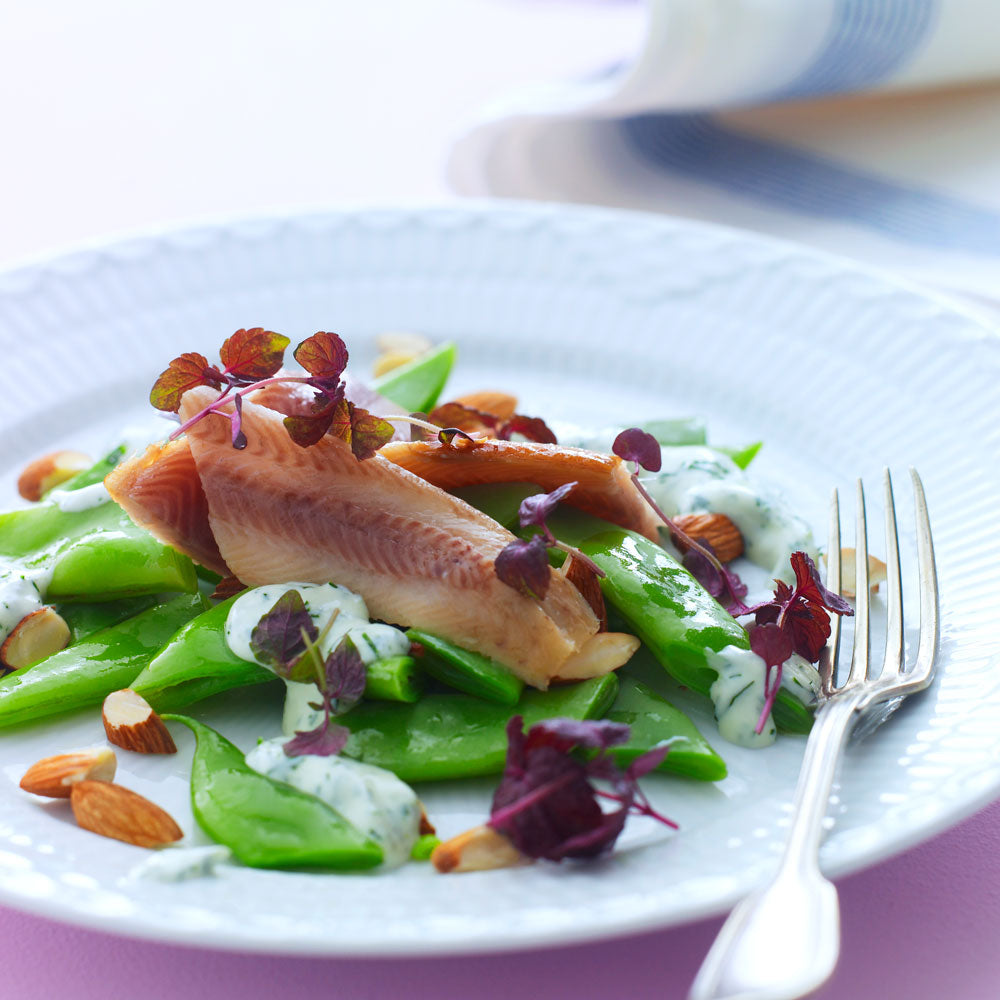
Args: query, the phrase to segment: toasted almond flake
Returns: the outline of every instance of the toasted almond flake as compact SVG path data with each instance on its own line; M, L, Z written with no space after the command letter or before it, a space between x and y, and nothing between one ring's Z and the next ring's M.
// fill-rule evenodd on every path
M25 773L20 782L20 788L33 794L55 798L69 798L74 784L87 780L97 782L112 782L115 775L117 761L114 751L106 748L66 753L45 758L32 765Z
M699 542L708 542L721 563L727 563L743 554L744 542L740 531L728 516L720 513L711 513L680 515L674 518L674 523L690 537ZM686 547L681 543L681 549Z
M431 349L433 345L430 339L423 334L411 331L386 331L377 335L375 339L377 350L381 353L396 351L408 353L412 357L425 353Z
M437 870L442 873L478 871L517 866L529 863L530 859L523 855L506 836L490 827L484 825L475 827L437 845L431 855L431 860Z
M122 786L98 781L84 780L73 785L70 798L74 815L80 827L100 835L142 847L156 847L175 842L183 837L183 832L169 814L148 799Z
M53 608L46 606L30 613L17 624L0 646L0 664L10 669L18 669L30 666L64 648L70 642L71 632L67 623Z
M856 595L856 550L852 548L841 548L841 565L842 595L853 599ZM879 584L887 579L887 568L885 562L870 554L868 558L869 580L869 588L872 594L879 590Z
M158 753L171 754L176 752L177 748L164 722L147 701L131 689L126 688L109 694L103 704L102 715L105 731L109 742L125 749L141 753Z
M31 501L39 501L44 494L91 465L93 460L85 453L69 450L62 450L45 455L30 462L23 470L19 477L17 485L19 494L25 499Z

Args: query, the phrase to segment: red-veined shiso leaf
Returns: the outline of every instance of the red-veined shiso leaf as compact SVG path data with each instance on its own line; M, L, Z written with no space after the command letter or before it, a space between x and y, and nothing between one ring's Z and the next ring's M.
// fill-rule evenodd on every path
M211 599L220 601L225 600L247 589L246 585L235 576L230 575L222 578L218 583L211 595Z
M493 798L489 825L506 835L524 855L557 861L567 857L588 858L611 850L630 813L652 816L668 825L675 825L654 811L636 783L639 775L659 763L667 747L658 748L635 766L623 772L605 752L608 747L628 740L629 727L607 722L582 722L575 720L549 720L532 727L525 737L522 716L515 716L507 726L508 750L503 776ZM599 806L598 796L617 802L618 808L606 813ZM574 748L598 752L587 761L571 755ZM591 784L594 779L610 782L611 792L599 791Z
M535 443L557 444L557 438L543 419L516 413L496 427L496 437L503 440L510 440L513 434L518 434Z
M179 408L182 395L190 389L203 385L207 385L217 389L221 388L222 382L220 373L210 365L203 355L192 351L181 355L171 361L167 369L162 372L155 382L150 394L150 402L157 409L169 412L176 412Z
M285 754L290 757L307 755L324 756L338 755L346 745L351 732L347 727L336 724L324 722L324 724L312 730L304 731L296 731L295 735L285 743L283 749Z
M280 369L283 362L284 352L290 342L289 338L277 333L259 328L238 330L224 342L220 350L220 357L226 373L251 382L271 377Z
M614 454L628 462L632 462L650 472L656 472L660 470L662 463L662 454L660 444L654 436L639 428L633 427L622 431L616 437L612 447Z
M339 379L347 365L348 351L344 342L337 334L320 331L308 338L297 346L293 355L296 361L312 375L325 379Z
M310 447L322 439L329 429L333 418L331 412L321 411L317 413L285 417L283 423L290 437L294 443L302 447Z
M548 590L551 577L551 569L548 559L546 538L542 535L536 535L528 540L516 539L503 548L494 561L495 575L504 583L523 594L540 600L544 598Z
M849 604L843 597L828 590L822 582L817 568L811 558L805 552L794 552L791 557L791 565L795 574L797 592L808 602L820 605L835 613L852 616L853 612Z
M456 427L446 427L438 432L437 437L438 441L444 445L451 447L466 449L474 448L477 444L477 440L464 431Z
M455 428L468 432L481 432L494 429L498 422L497 418L493 415L457 402L449 402L433 408L425 419L443 428Z
M362 408L349 403L351 430L350 444L355 457L360 461L370 459L385 444L393 438L394 427L388 422Z
M293 589L285 592L261 618L251 633L250 648L256 658L270 666L283 676L289 676L295 664L301 657L306 648L303 632L313 642L319 634L299 591Z
M546 520L554 511L560 502L579 484L575 481L564 484L549 492L536 494L525 498L519 506L519 522L522 527L536 526L541 527L550 545L555 542L546 524Z

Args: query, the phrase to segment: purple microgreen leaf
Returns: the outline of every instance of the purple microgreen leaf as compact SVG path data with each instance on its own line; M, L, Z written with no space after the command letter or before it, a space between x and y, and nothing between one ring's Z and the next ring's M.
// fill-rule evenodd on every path
M784 663L793 653L793 643L787 632L774 623L752 624L748 630L751 650L763 660L768 667L774 667Z
M574 481L562 485L548 493L539 493L525 498L521 503L519 509L519 519L521 527L539 526L551 545L555 542L546 524L547 518L551 515L558 505L578 484Z
M373 457L380 448L394 437L394 429L390 423L349 402L347 403L350 414L351 430L350 444L353 453L360 462Z
M518 715L507 725L508 751L503 776L494 794L489 825L506 835L523 854L557 861L567 857L594 857L611 849L630 813L648 815L674 826L652 809L637 785L638 772L659 763L666 748L658 748L645 756L639 766L622 771L606 752L608 747L627 741L630 727L610 722L583 722L565 719L546 720L532 727L525 737L522 718ZM599 805L598 796L618 802L620 809L605 813ZM598 754L585 762L571 755L576 748ZM595 779L609 782L613 792L598 791L591 782Z
M295 736L284 744L284 753L289 757L309 755L324 756L331 756L339 754L345 746L350 736L350 730L346 727L325 721L315 729L308 731L296 731Z
M314 640L318 633L301 596L297 590L292 589L284 593L258 622L251 633L250 648L256 658L270 666L282 676L289 676L294 666L306 649L305 637Z
M231 575L222 578L218 583L211 595L211 599L221 601L233 596L247 589L246 585L240 581L237 577Z
M183 394L190 389L204 385L219 389L223 384L222 374L209 364L206 358L201 354L191 352L182 354L171 361L167 369L159 375L150 393L150 401L156 409L175 413L179 408Z
M324 700L329 704L331 714L343 714L356 704L363 696L367 675L367 668L355 644L349 635L345 635L327 659L324 666L326 688L324 692Z
M288 337L260 328L238 330L224 342L220 350L220 357L226 373L249 382L254 382L271 377L280 369L283 362L284 352L290 342Z
M496 437L502 440L510 440L513 434L518 434L531 441L537 443L558 444L557 439L555 435L543 419L515 413L496 427Z
M244 450L247 446L247 439L242 430L242 397L237 394L234 399L234 410L230 417L231 429L231 438L232 446L238 450Z
M528 540L516 539L508 544L497 556L493 562L496 575L501 581L526 596L543 600L548 590L551 578L551 569L548 559L546 539L541 535L536 535Z
M791 563L796 579L796 591L809 603L820 605L829 611L842 615L852 616L854 612L849 604L843 597L828 590L822 582L819 572L812 559L805 552L797 551L791 555Z
M455 428L468 432L481 432L491 430L497 426L497 418L493 415L457 402L449 402L436 407L425 417L428 421L444 428Z
M665 759L670 751L671 743L667 740L650 749L634 759L626 769L627 776L633 780L637 780L658 767Z
M458 447L457 441L466 442L475 445L475 440L468 433L456 427L446 427L439 431L437 435L438 441L445 446Z
M329 432L348 442L350 438L350 416L343 398L334 403L324 402L321 396L313 404L313 412L303 415L286 416L283 423L292 441L303 448L313 446Z
M296 361L313 376L326 380L339 380L346 366L348 359L348 352L343 340L335 333L321 331L308 338L297 346L293 355Z
M662 454L660 445L655 437L642 429L634 427L624 430L616 437L612 447L613 453L626 461L632 462L650 472L656 472L660 470L662 463Z

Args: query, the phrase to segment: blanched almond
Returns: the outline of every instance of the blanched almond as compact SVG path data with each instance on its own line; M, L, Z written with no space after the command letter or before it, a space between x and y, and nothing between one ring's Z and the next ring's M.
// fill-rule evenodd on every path
M81 781L112 782L115 775L117 761L113 750L106 748L62 754L42 759L31 766L25 773L20 782L20 787L33 794L56 798L69 798L73 785Z
M518 401L516 397L508 393L492 390L483 390L461 396L455 401L465 406L491 414L505 420L510 418L516 411Z
M689 536L699 542L708 542L720 562L727 563L740 556L744 550L744 542L740 531L727 515L714 513L679 515L673 519L674 523ZM683 550L686 546L680 543L679 547Z
M71 793L71 806L79 826L100 835L144 847L156 847L177 841L183 837L183 832L169 814L148 799L122 786L98 781L85 780L73 785Z
M569 657L559 668L558 680L583 680L605 675L626 663L639 647L640 641L637 637L626 633L599 632L586 641L580 649Z
M856 576L856 550L852 548L841 548L841 569L842 593L844 597L852 598L856 596L855 590ZM887 579L887 568L885 562L870 554L868 555L869 588L872 593L878 592L879 584Z
M26 500L37 501L47 492L93 464L89 456L81 452L68 450L51 453L34 460L25 467L18 480L17 486L19 494Z
M373 370L376 377L380 376L415 359L430 350L433 345L427 337L421 334L409 332L387 332L376 336L376 344L379 354L374 363Z
M46 606L35 611L24 617L14 628L0 646L0 664L11 669L18 669L29 666L61 650L69 643L71 632L66 622L53 608Z
M440 873L477 871L516 866L528 863L530 859L521 853L507 837L490 827L483 825L468 830L438 845L431 854L431 861Z
M109 694L103 704L102 715L105 731L109 742L125 749L141 753L175 753L177 748L164 722L146 701L132 689L126 688Z

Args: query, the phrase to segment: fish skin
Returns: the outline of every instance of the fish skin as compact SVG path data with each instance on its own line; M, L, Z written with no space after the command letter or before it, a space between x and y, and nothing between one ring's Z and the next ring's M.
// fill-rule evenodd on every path
M560 667L598 632L598 619L573 585L556 572L543 602L526 597L497 579L492 561L515 536L487 516L378 455L359 463L345 442L328 435L310 448L301 448L290 440L278 413L250 402L243 402L243 428L249 443L242 451L231 447L228 414L211 415L190 427L187 436L207 500L210 526L229 571L249 586L293 580L320 583L332 580L362 594L374 618L402 625L414 625L500 661L529 684L544 689ZM215 398L213 390L201 386L184 394L179 415L186 421Z
M198 563L225 577L229 572L210 527L208 504L187 439L181 438L164 444L150 445L144 453L120 464L105 478L105 485L112 497L137 525L151 532L158 540L188 555Z
M638 491L622 459L584 449L532 442L478 439L473 445L458 450L435 441L391 442L380 448L379 455L444 490L453 490L472 485L517 482L535 483L546 493L574 480L578 484L562 502L628 529L636 531L653 541L658 541L657 528L662 522Z

